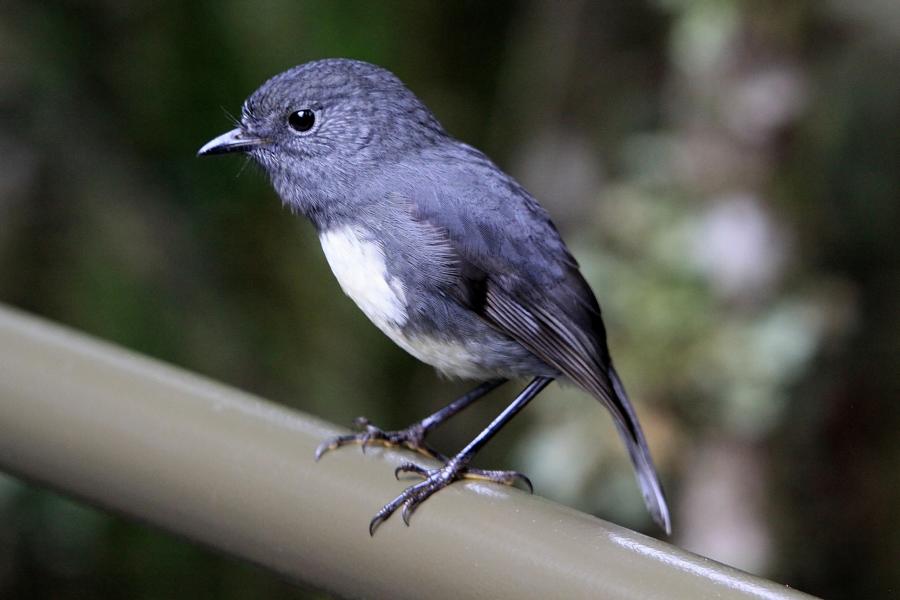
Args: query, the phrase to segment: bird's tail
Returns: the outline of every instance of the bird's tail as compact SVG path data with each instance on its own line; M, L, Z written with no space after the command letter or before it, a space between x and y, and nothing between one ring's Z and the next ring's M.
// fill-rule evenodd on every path
M641 489L644 501L653 519L667 534L671 534L671 522L665 496L646 441L633 408L622 383L614 367L610 365L608 375L615 394L621 418L614 418L617 429L627 448L634 467L637 480Z

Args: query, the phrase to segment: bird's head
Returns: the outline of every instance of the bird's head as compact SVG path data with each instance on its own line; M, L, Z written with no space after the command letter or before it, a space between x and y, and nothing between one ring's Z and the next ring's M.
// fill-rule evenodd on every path
M444 137L445 133L433 115L399 79L387 70L364 62L345 59L326 59L299 65L268 80L245 101L237 127L211 140L197 152L201 156L229 153L246 153L267 172L283 201L294 209L309 214L330 202L343 201L376 170Z

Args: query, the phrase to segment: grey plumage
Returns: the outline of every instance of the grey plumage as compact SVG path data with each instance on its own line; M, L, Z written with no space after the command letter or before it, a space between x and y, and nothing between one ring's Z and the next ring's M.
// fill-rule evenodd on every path
M610 358L600 307L546 211L523 187L477 150L449 136L428 109L390 72L363 62L331 58L298 66L267 81L245 102L239 128L203 147L201 154L238 150L248 152L266 171L284 204L312 221L326 245L329 233L351 227L355 238L337 244L375 245L383 259L387 286L402 305L397 315L375 305L373 320L405 348L449 374L484 379L526 377L566 378L598 399L609 410L633 462L644 499L654 519L668 532L671 526L665 499L638 420ZM315 113L315 125L307 132L294 131L288 124L288 115L305 108ZM440 356L447 348L460 353L451 360Z

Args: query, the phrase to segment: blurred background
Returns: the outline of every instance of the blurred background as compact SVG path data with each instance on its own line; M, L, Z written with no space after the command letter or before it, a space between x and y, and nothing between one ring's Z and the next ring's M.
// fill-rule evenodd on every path
M900 3L889 0L863 2L698 0L470 2L355 2L115 0L52 1L6 0L0 17L0 301L341 424L363 414L384 427L402 427L456 397L467 385L442 381L383 337L339 291L309 226L285 211L261 173L238 157L197 160L198 146L227 129L245 97L268 77L301 62L333 55L363 59L392 69L428 104L451 133L482 149L523 182L552 213L604 307L613 352L644 425L674 507L674 544L830 599L900 597L900 252ZM253 567L0 474L0 598L320 598ZM478 465L528 472L540 494L656 536L606 412L586 394L553 386L481 454ZM438 432L433 442L448 453L464 445L515 392L511 386Z

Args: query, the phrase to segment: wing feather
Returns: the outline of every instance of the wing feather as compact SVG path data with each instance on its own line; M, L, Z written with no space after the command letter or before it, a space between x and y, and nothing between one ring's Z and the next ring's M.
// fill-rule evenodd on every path
M488 282L484 316L505 333L601 401L611 414L615 425L628 450L644 500L655 521L669 534L671 527L666 499L636 414L616 372L609 361L604 365L594 343L581 332L573 329L566 319L544 304L525 304Z

